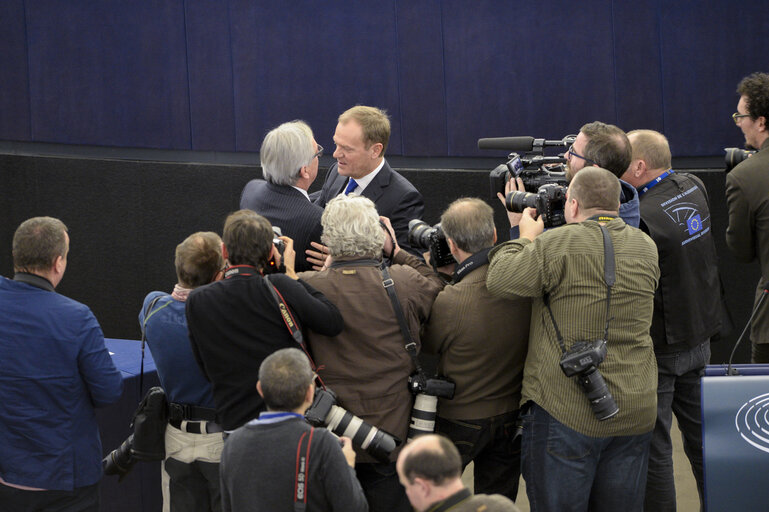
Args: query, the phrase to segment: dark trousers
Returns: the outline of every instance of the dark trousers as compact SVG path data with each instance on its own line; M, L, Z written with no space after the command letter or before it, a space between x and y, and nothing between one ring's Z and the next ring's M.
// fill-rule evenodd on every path
M470 462L474 462L474 493L479 494L501 494L515 502L517 496L520 473L520 437L514 440L518 415L518 409L504 414L483 419L461 420L438 418L436 422L436 431L448 437L456 446L462 458L463 468L467 466Z
M765 343L761 344L752 343L751 358L751 363L762 364L769 363L769 343Z
M658 367L658 391L657 418L650 448L649 465L644 510L651 512L676 512L676 498L670 430L674 412L682 434L684 450L690 462L700 497L700 503L703 503L703 467L702 444L701 399L701 375L710 358L710 345L708 341L699 345L677 352L656 354Z
M522 447L522 471L532 512L619 512L641 512L643 505L649 448L652 432L640 435L605 437L590 437L575 431L558 421L535 403L529 402L529 409L520 416L523 422Z
M72 491L36 491L20 490L0 483L0 511L5 512L99 512L99 501L98 484L77 488Z
M369 512L411 512L412 508L397 474L395 461L388 463L358 463L355 467L356 473L369 505Z

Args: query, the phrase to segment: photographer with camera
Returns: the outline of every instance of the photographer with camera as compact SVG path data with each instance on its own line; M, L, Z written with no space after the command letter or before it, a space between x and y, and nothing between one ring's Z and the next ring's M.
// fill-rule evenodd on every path
M742 80L736 90L740 97L733 119L743 132L747 149L754 149L759 151L740 163L726 175L726 194L729 221L726 233L726 243L736 258L748 264L757 258L761 268L761 275L756 291L755 301L756 306L763 295L769 276L769 73L753 73ZM764 304L756 313L751 326L752 363L769 363L769 304Z
M405 440L413 401L407 382L415 367L409 352L386 287L394 288L409 330L415 342L414 351L418 350L420 327L426 320L435 297L442 287L442 281L422 260L400 249L388 220L381 218L388 230L385 234L373 202L366 197L339 195L327 204L322 217L323 232L322 241L328 247L331 258L322 272L304 272L298 276L319 290L338 307L344 319L344 329L337 335L325 333L311 326L306 340L325 384L337 394L339 405L373 425ZM356 470L372 511L409 511L409 504L395 472L396 450L391 453L389 463L379 462L370 455L356 448L358 459ZM393 265L389 267L389 279L383 278L382 255L392 255Z
M633 149L633 160L624 178L638 189L641 200L641 229L655 241L658 249L661 277L655 296L653 316L650 333L653 341L658 368L657 419L651 444L644 510L657 512L676 511L676 495L673 468L673 451L670 433L673 411L683 436L684 447L696 480L701 502L703 498L702 424L701 415L701 377L710 357L710 338L721 330L721 290L716 249L711 228L711 218L705 186L696 176L672 170L671 154L668 142L663 134L650 130L637 130L627 133Z
M515 425L518 415L524 363L528 343L531 302L528 298L505 299L491 295L487 289L488 254L496 241L493 211L488 204L478 198L462 198L453 202L442 215L441 222L451 253L457 262L452 284L444 288L437 296L422 335L423 351L440 354L439 372L457 383L454 399L439 398L436 431L449 437L456 445L462 457L462 468L474 461L474 489L479 493L502 494L512 500L516 500L520 470L520 442L514 443Z
M188 237L175 248L175 266L178 281L171 294L155 291L148 294L139 315L139 321L156 366L159 379L169 403L169 423L165 431L165 459L162 465L162 487L164 511L204 512L221 510L219 486L219 461L223 444L222 428L216 421L216 413L211 384L205 378L196 363L190 345L185 310L186 300L192 290L222 278L223 261L220 236L212 232L198 232Z
M324 428L313 428L305 420L303 415L312 402L315 393L314 374L306 355L296 347L279 350L265 358L259 369L256 387L268 410L235 431L226 441L221 464L222 506L223 512L298 510L297 505L306 512L323 511L366 512L369 508L354 469L356 455L348 437L338 438Z
M639 229L632 229L618 216L620 187L618 178L603 168L585 167L570 182L565 208L566 225L543 233L544 225L531 208L525 210L520 225L521 237L492 249L486 285L491 293L508 299L520 296L533 298L531 328L522 389L522 470L532 511L567 510L642 511L650 440L656 417L656 363L649 331L652 318L653 300L659 277L657 249L653 241Z
M264 358L278 349L296 347L297 343L287 329L281 312L268 286L277 289L301 325L328 336L334 336L342 330L343 321L338 309L319 292L302 280L295 280L293 241L288 237L279 237L285 244L283 259L287 273L271 275L268 282L264 272L279 266L281 258L273 242L273 228L265 218L250 210L241 210L227 216L223 232L222 254L227 262L223 279L191 291L187 300L186 315L193 354L204 375L212 384L219 423L225 431L230 431L256 417L264 408L264 403L255 391L253 378Z

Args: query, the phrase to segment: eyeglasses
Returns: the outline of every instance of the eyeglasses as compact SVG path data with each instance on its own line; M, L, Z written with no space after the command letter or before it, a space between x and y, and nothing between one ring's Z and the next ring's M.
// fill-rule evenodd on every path
M732 114L732 118L736 125L740 123L740 119L746 117L750 117L750 114L741 114L738 112L736 112Z
M570 160L570 156L573 156L583 160L588 163L595 164L595 162L594 161L576 153L573 149L573 145L571 145L568 150L566 154L567 158L567 160Z
M316 144L317 146L317 151L312 157L310 161L311 161L317 157L321 157L324 151L324 149L320 144Z

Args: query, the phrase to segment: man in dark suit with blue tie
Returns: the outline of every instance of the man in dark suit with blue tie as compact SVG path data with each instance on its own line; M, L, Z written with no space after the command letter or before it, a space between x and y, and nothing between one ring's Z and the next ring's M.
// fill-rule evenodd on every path
M399 246L418 256L419 252L408 243L408 222L413 219L421 219L424 212L424 202L421 194L409 181L391 168L384 158L390 135L390 122L385 112L377 108L359 105L351 108L340 115L333 139L336 146L333 156L338 162L330 167L323 188L314 203L320 207L325 207L326 203L341 193L365 196L374 202L379 215L389 218L395 231Z
M252 180L246 185L241 195L240 208L253 210L268 219L272 225L280 228L283 235L293 238L296 255L296 271L312 270L311 264L306 261L305 250L309 248L311 242L319 242L322 229L320 223L323 207L312 203L307 191L317 176L320 157L324 149L315 141L312 131L308 125L301 121L292 121L281 125L269 132L265 137L260 150L260 159L265 180L258 179Z

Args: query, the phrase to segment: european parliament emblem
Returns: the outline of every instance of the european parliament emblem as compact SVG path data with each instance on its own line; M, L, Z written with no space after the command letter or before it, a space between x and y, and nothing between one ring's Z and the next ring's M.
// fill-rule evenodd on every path
M686 223L689 235L693 235L703 229L701 218L699 213L687 219Z

